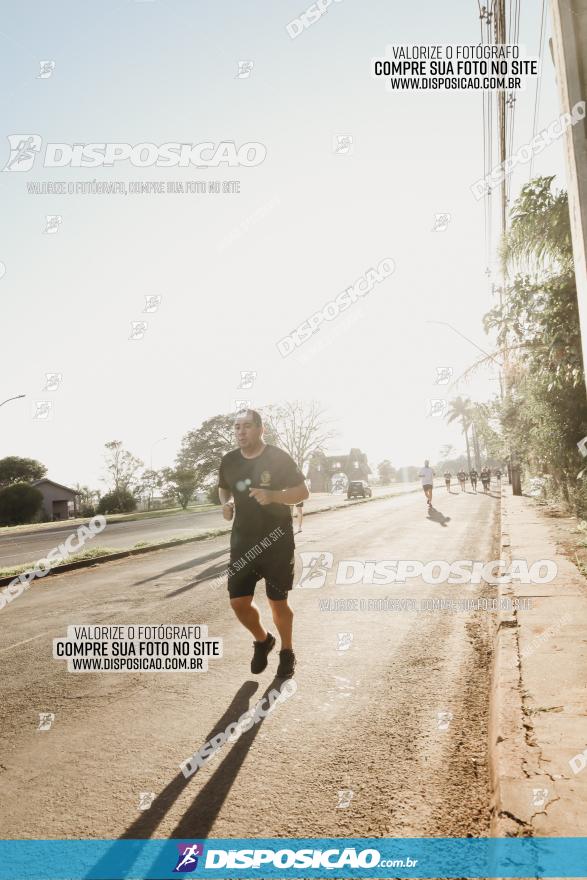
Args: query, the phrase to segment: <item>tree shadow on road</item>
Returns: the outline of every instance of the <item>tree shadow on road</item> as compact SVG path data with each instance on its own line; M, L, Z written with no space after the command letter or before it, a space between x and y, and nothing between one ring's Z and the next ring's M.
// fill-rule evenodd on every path
M433 521L436 522L443 527L446 527L449 521L450 523L451 517L447 517L438 510L432 506L428 508L428 518Z
M262 718L252 728L241 735L225 758L199 792L183 817L170 835L170 839L184 836L207 836L232 786L249 749L263 722ZM144 811L117 839L135 842L135 846L131 846L128 855L120 865L120 878L125 877L140 854L144 841L153 836L157 828L184 790L198 774L198 770L188 779L180 771L157 796L149 809ZM239 689L225 711L205 738L203 744L235 722L250 708L250 700L258 688L258 682L246 681ZM107 864L110 856L108 851L87 873L86 878L100 878L102 863ZM265 691L265 695L281 681L274 679ZM169 873L169 865L161 865L162 877ZM184 828L191 829L188 834Z

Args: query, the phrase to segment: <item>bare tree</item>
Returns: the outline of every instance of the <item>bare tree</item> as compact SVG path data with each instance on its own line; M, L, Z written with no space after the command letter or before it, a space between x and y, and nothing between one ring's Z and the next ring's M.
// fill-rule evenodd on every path
M300 469L303 469L314 452L321 449L336 436L336 432L329 425L326 413L316 401L306 402L295 401L266 407L263 411L263 421L275 439L276 444L286 450L294 460Z
M138 471L145 466L142 461L123 448L121 441L112 441L105 444L106 451L105 455L107 478L103 480L113 492L125 491L132 492L138 482Z

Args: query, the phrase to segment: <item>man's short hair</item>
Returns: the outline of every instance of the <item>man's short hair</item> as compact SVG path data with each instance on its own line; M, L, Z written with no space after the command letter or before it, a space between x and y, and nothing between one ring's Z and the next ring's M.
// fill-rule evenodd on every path
M242 409L237 412L235 418L244 415L249 415L251 418L255 426L262 427L263 425L261 416L258 411L251 409Z

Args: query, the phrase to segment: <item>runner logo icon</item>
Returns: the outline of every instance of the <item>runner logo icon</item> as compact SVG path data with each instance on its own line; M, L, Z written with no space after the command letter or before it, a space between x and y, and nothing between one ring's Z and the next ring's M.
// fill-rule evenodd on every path
M177 863L173 871L181 873L190 873L197 869L198 863L198 858L202 856L204 848L202 843L188 844L184 843L177 845L179 853Z
M333 568L333 554L329 552L317 551L310 552L301 552L300 555L302 562L303 569L299 579L298 588L322 588L326 582L327 570Z

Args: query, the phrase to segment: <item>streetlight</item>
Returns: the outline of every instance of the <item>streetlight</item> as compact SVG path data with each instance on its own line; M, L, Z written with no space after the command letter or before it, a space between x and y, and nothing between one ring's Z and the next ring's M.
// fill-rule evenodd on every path
M153 448L159 443L168 439L166 436L160 438L152 443L151 447L150 456L150 470L154 469L153 468Z
M479 351L488 357L495 362L499 367L503 366L495 358L495 357L488 352L483 349L470 339L464 334L451 324L445 321L427 320L426 323L442 325L449 327L451 329L461 337L467 341L472 345Z
M166 436L160 438L156 440L151 444L150 455L150 466L149 470L152 475L153 469L153 450L155 446L159 443L168 439ZM150 511L153 484L151 482L151 490L148 496L148 510Z
M9 398L0 403L0 406L4 405L4 404L13 400L24 398L27 395L23 394L21 394L14 397Z

